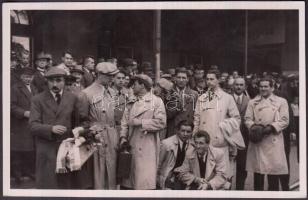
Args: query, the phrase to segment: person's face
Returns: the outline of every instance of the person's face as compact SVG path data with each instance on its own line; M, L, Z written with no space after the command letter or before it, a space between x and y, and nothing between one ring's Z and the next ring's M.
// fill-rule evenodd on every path
M90 70L93 71L94 71L95 67L95 62L93 58L88 58L85 64L85 67Z
M188 78L186 73L180 73L182 72L178 73L177 72L176 79L176 84L179 88L183 88L186 87L186 86L188 82Z
M22 54L21 59L21 63L24 65L28 65L30 60L29 59L29 54Z
M197 82L197 87L200 88L204 89L206 87L206 83L203 79L202 81Z
M236 80L235 78L234 85L234 91L237 95L241 95L245 90L245 80L241 78L237 78Z
M71 66L73 63L73 58L71 54L66 53L64 56L63 58L62 56L62 59L63 63L67 66Z
M39 61L38 59L36 63L39 68L44 69L45 69L45 68L47 65L48 64L47 59L39 59Z
M238 72L236 71L235 70L232 74L234 78L237 78L238 76Z
M124 87L125 80L125 76L124 74L120 72L121 73L117 73L114 78L114 83L116 87L120 88Z
M259 88L260 94L261 96L266 98L270 96L273 90L274 89L270 86L270 82L268 81L261 81L259 84Z
M194 139L195 143L196 150L199 155L203 155L207 152L209 145L210 144L206 143L205 137L198 137L200 138L196 138Z
M55 93L57 93L61 91L61 89L62 91L65 85L65 82L64 77L52 77L47 79L48 81L48 86L51 91Z
M130 81L130 80L129 76L125 76L124 85L126 87L128 87L128 85Z
M34 76L32 75L26 74L22 74L20 77L20 78L24 84L29 85L30 85L30 84L32 81Z
M73 77L77 78L76 79L76 82L80 82L82 78L82 74L79 72L74 71L74 72L71 73Z
M207 85L210 89L214 89L218 87L219 83L219 81L216 76L215 74L207 74L206 79Z
M113 76L112 75L108 75L100 73L99 72L99 77L100 83L104 86L109 86L112 80Z
M181 140L181 141L185 142L189 140L191 138L192 134L192 127L190 126L182 125L178 131L178 136Z
M139 95L143 88L144 87L142 83L141 85L138 81L134 81L133 85L132 86L133 91L134 95Z
M11 60L11 61L10 65L11 69L15 69L18 63L17 60Z
M204 78L204 70L195 70L195 71L194 75L195 79L200 79Z

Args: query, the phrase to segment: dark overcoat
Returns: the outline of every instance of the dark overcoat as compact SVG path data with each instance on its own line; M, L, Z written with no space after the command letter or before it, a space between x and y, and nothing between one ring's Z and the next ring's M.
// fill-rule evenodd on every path
M12 87L11 94L11 136L10 138L11 150L16 151L34 151L34 139L30 132L29 123L29 118L24 116L25 111L30 111L31 102L31 98L37 93L35 87L31 86L31 93L29 90L22 82L18 82Z
M74 120L78 114L78 97L64 89L60 104L58 105L49 90L47 90L35 96L32 101L30 119L30 125L31 133L36 137L36 187L42 189L48 189L71 188L69 174L60 175L55 173L56 169L56 164L57 152L60 144L65 138L72 137L71 130L75 125ZM67 132L60 136L56 135L52 133L52 125L62 125L67 128Z

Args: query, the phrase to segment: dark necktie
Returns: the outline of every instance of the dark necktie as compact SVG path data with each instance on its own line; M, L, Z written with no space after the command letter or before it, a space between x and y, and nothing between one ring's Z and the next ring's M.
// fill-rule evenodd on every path
M61 101L61 97L60 93L56 93L56 96L55 94L57 104L59 105Z
M184 153L185 152L187 143L185 142L184 141L182 147L181 151Z

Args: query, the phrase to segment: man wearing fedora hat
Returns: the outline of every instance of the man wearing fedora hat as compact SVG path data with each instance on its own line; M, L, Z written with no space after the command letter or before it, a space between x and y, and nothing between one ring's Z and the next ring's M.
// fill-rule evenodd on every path
M31 133L35 136L36 142L36 188L43 189L67 189L71 188L71 173L56 174L57 151L61 142L67 138L72 136L71 130L76 126L78 122L72 119L78 119L84 120L88 116L80 116L78 110L78 100L77 96L64 89L66 72L64 70L57 68L52 68L45 74L48 84L48 89L34 97L31 104L30 127Z
M37 56L35 64L36 64L36 69L33 80L33 85L37 88L39 93L43 91L48 89L47 82L44 76L47 69L48 62L49 58L44 52L40 52Z
M33 78L34 70L29 67L25 67L20 70L20 81L13 86L11 92L11 157L11 161L12 166L11 171L12 176L14 177L17 185L20 181L21 176L29 176L30 178L34 178L35 165L34 164L35 160L34 143L33 137L30 132L28 121L29 120L30 112L31 99L37 92L36 88L31 84Z
M81 65L74 65L70 71L72 77L74 77L74 79L73 83L69 86L69 90L73 93L78 94L85 88L83 83L82 81L84 73L84 72Z
M118 143L118 135L116 129L115 118L114 113L116 92L109 86L113 78L119 71L114 64L107 62L102 62L97 64L96 68L97 72L97 77L93 84L83 90L80 94L82 113L90 117L89 118L90 125L96 125L104 129L101 133L100 138L102 144L94 154L93 156L94 164L94 189L116 189L116 168L117 154L116 150Z

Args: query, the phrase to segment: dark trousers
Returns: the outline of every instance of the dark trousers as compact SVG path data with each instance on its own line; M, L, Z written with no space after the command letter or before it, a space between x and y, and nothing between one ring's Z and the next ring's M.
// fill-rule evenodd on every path
M279 175L267 175L268 179L268 191L279 191ZM264 189L264 174L254 173L254 190L257 191L263 191Z
M246 164L246 157L247 151L245 150L238 150L238 154L236 158L236 190L244 190L245 181L247 176L247 172L245 168Z
M21 176L33 176L35 173L35 152L33 151L11 151L11 176L17 178L21 178Z

